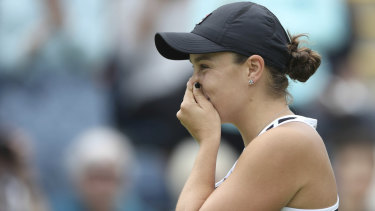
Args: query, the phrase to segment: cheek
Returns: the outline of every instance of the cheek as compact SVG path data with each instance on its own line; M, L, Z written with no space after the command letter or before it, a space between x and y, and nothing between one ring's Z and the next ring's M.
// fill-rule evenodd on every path
M210 100L210 101L214 106L217 110L220 116L223 118L231 109L232 102L235 101L235 97L236 97L233 93L232 89L224 82L214 83L208 82L204 84L204 88L203 90L207 98L208 96Z
M216 107L216 105L221 97L222 93L222 81L220 81L220 78L213 74L205 74L200 80L203 88L202 89L202 90L207 98L208 97L212 104L213 103Z
M241 101L240 95L243 94L241 90L243 89L246 90L246 87L241 87L241 83L240 74L234 74L241 70L229 68L227 69L224 68L219 71L211 72L207 72L207 74L201 75L200 80L203 86L203 90L206 97L209 97L211 102L215 107L219 113L223 120L227 116L231 115L232 111L236 109L236 104ZM242 85L244 86L248 84Z

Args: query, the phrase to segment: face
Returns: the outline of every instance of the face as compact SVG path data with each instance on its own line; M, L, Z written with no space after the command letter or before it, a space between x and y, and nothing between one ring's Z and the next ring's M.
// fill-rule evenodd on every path
M373 177L374 163L374 152L372 146L360 145L352 145L344 147L336 156L335 161L335 168L339 186L342 194L349 198L354 199L359 199L364 198L368 191Z
M82 176L81 180L79 185L80 191L88 207L95 208L103 208L107 209L113 206L115 200L120 186L121 188L121 179L115 167L111 165L105 166L94 166L88 167Z
M190 60L193 65L194 71L192 78L193 83L200 82L202 90L206 97L214 106L217 110L221 118L222 123L230 122L233 117L238 114L240 109L245 103L247 99L248 75L247 66L243 64L236 64L234 58L235 54L228 52L219 52L221 53L199 54L190 54Z

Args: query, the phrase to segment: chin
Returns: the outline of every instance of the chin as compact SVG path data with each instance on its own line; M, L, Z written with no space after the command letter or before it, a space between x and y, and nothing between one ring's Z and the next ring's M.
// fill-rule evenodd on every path
M218 113L222 124L224 123L228 123L227 120L228 120L227 116L227 112L225 112L225 109L221 108L223 107L219 105L211 100L209 100L212 104L214 108L215 108Z
M238 112L235 111L233 112L232 113L230 109L224 109L220 108L222 109L217 109L218 113L220 117L221 121L222 124L227 123L233 123L233 120L237 118L236 115L238 115Z
M232 123L231 121L226 118L222 118L220 115L221 120L221 124Z
M222 112L218 111L219 117L220 115L221 124L227 123L231 123L229 119L224 112Z

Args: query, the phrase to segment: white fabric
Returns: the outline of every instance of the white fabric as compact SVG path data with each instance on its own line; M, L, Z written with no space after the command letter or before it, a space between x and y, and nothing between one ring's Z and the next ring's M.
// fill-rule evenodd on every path
M258 135L258 136L263 134L264 133L269 129L271 129L279 126L286 123L293 122L301 122L306 124L316 129L317 125L317 121L316 119L308 118L303 116L295 115L287 115L274 120L263 129ZM336 203L336 204L330 207L321 209L299 209L287 207L283 207L281 211L334 211L338 209L339 203L339 197ZM215 184L215 188L216 188L226 180L230 175L233 171L237 163L237 161L236 161L225 177L219 181ZM279 124L279 120L284 119L286 118L294 118L292 119L286 120L280 123ZM272 127L272 128L269 127L273 126Z
M334 211L338 210L339 204L339 197L337 197L337 201L335 205L331 206L331 207L319 209L301 209L286 207L282 208L281 211Z
M277 119L276 119L265 127L258 135L258 136L262 134L267 131L268 128L272 125L273 125L273 129L274 128L280 125L290 122L300 122L305 123L310 126L316 129L317 125L317 121L316 119L308 118L303 116L295 115L289 115L281 117ZM295 119L293 119L287 120L281 123L279 123L277 122L281 119L287 118L291 118L289 117L295 117Z

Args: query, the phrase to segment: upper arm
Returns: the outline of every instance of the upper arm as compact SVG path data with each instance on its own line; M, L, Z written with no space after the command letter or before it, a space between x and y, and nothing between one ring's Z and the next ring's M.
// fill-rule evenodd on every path
M309 148L302 139L307 138L286 129L276 128L257 138L246 148L238 161L236 167L230 177L215 190L206 201L200 210L252 210L257 211L278 210L287 205L290 200L303 185L306 181L306 177L303 176L304 169L306 169Z

